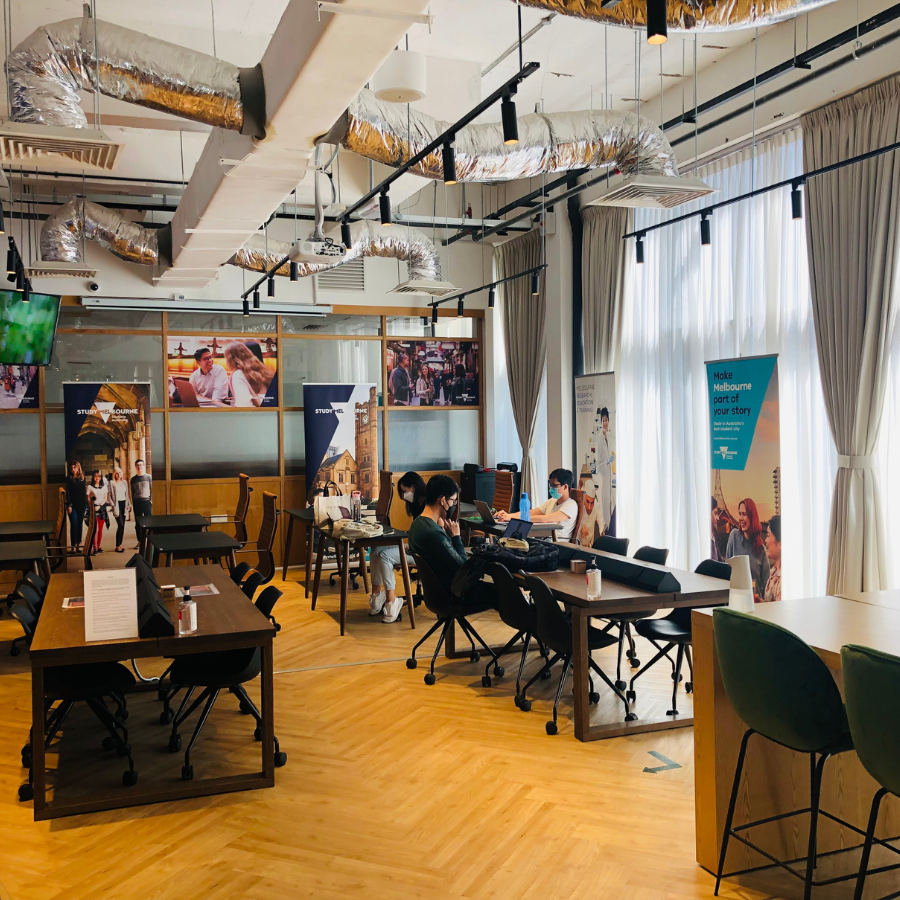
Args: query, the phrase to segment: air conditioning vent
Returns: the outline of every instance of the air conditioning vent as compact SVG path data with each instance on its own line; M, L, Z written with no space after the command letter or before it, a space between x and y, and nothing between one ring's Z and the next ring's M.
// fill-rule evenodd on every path
M698 178L640 175L629 178L618 184L614 185L587 205L629 207L643 207L669 209L701 198L717 191Z
M448 282L423 279L411 279L396 286L388 293L396 295L404 295L442 297L458 292L459 288Z
M66 168L90 166L105 170L113 170L122 145L110 139L100 130L37 125L22 123L4 122L0 127L0 160L5 163L24 163L33 165L43 160Z
M25 272L28 279L41 278L60 278L64 277L91 278L96 277L96 270L80 264L76 264L39 261L25 268Z
M315 276L318 288L325 291L342 291L365 292L366 288L365 281L365 271L364 258L358 258L329 270L323 271Z

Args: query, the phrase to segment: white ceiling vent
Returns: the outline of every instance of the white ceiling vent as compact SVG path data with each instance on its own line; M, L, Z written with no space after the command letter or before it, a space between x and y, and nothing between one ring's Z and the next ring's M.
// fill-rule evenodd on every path
M627 179L611 187L586 205L629 207L644 207L669 209L701 198L717 191L698 178L683 177L638 175Z
M0 124L0 160L5 163L33 163L45 161L68 168L80 168L90 166L105 170L113 170L122 145L109 139L102 131L91 129L50 126L8 122Z
M420 279L406 281L399 284L387 293L397 295L414 295L418 296L445 297L460 290L450 282Z
M326 291L342 291L365 292L366 288L365 281L365 259L361 257L322 272L315 275L317 288Z
M96 277L96 270L80 264L53 262L44 262L40 261L26 267L25 271L27 278L61 278L65 277L92 278Z

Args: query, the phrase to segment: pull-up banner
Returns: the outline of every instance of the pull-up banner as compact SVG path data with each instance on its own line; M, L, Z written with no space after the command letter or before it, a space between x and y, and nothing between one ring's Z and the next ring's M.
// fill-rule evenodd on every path
M781 600L780 438L777 356L765 356L707 362L709 400L711 471L711 558L723 561L739 555L749 555L755 601Z

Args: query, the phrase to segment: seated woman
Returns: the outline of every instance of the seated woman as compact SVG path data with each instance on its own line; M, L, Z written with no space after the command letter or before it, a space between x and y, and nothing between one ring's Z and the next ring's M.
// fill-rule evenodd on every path
M396 581L394 567L400 563L399 551L396 546L381 546L372 548L370 556L370 571L372 582L372 592L369 603L370 607L369 616L375 616L383 612L383 623L392 623L398 620L403 606L403 597L396 597ZM425 482L418 473L411 471L404 474L397 483L397 493L405 502L408 515L414 520L420 515L424 507L426 487Z

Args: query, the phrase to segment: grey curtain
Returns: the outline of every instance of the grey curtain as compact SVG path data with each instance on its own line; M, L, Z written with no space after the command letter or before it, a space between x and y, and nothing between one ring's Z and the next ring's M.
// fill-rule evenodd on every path
M624 208L608 207L588 207L583 210L582 321L584 340L584 373L600 373L614 370L621 338L621 305L624 286L626 259L626 242L621 239L628 229L630 211Z
M889 351L898 305L898 216L900 212L900 153L890 153L811 179L806 186L807 208L806 225L814 320L824 397L839 464L832 502L827 587L829 594L886 588L885 531L877 474L873 459L883 408ZM807 115L802 120L806 172L900 140L900 79L895 77Z
M499 286L498 297L506 355L511 401L519 440L523 450L522 473L522 490L533 496L537 477L533 452L541 387L545 373L547 349L545 327L546 306L545 277L541 272L539 295L531 295L531 277L518 278ZM503 278L539 265L543 262L542 243L539 230L495 247L494 254L496 278Z

